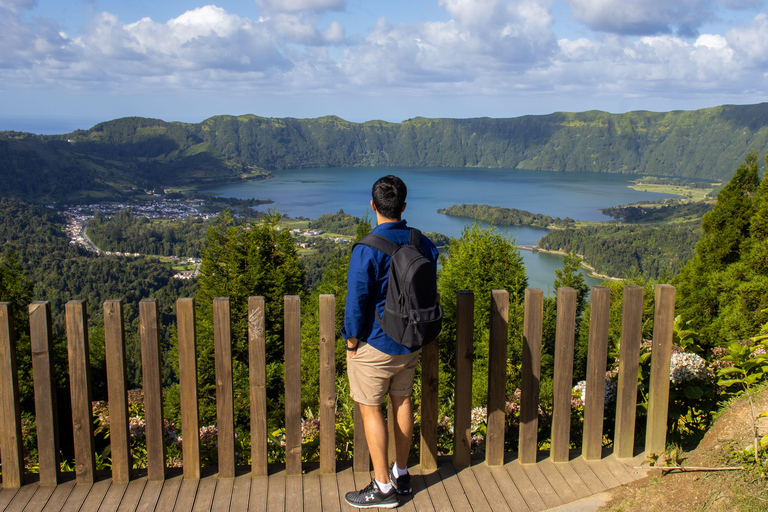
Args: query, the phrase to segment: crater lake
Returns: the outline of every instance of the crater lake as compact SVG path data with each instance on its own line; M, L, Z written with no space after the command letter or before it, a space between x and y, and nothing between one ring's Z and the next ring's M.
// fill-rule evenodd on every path
M464 227L473 220L436 213L438 209L458 204L482 204L518 209L549 216L587 221L611 221L600 209L642 201L653 201L673 195L635 191L628 186L641 175L598 173L574 173L518 170L513 169L446 168L354 167L348 168L298 169L273 171L274 177L270 179L205 188L199 191L228 197L272 200L274 204L262 205L259 209L275 209L288 216L315 219L326 213L335 213L342 209L348 214L363 217L367 214L374 217L369 205L372 185L381 176L392 174L401 177L408 187L407 207L403 216L410 226L426 231L438 232L451 237L460 237ZM529 287L539 288L550 294L555 276L554 270L562 267L562 256L552 254L522 250ZM535 245L548 231L544 229L518 226L507 229L518 245ZM588 270L582 269L588 286L599 285L603 280L588 276Z

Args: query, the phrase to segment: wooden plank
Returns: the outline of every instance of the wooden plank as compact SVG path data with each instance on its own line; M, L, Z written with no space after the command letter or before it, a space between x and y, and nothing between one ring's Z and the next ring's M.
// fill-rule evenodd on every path
M303 510L306 512L318 512L322 511L322 498L320 485L319 472L317 471L312 471L298 477L302 481L303 504ZM290 478L296 478L295 476Z
M107 382L109 402L109 433L111 449L112 467L112 481L116 483L127 483L130 479L132 460L130 449L129 423L127 389L127 368L123 300L106 300L103 305L103 310L105 345L105 355L107 371Z
M551 447L550 454L554 462L565 462L569 460L570 428L575 333L576 291L569 287L558 288L557 295L557 316L554 377L553 388L553 410Z
M54 493L56 488L53 486L48 486L38 485L34 494L25 507L23 512L40 512ZM7 512L11 509L6 509Z
M214 342L216 385L217 418L218 440L218 473L220 478L231 478L235 476L235 452L234 413L231 321L230 298L218 297L213 300L214 328Z
M116 483L113 481L106 493L98 509L98 512L117 512L118 509L122 501L128 487L128 483Z
M546 509L547 506L534 485L518 460L505 464L505 468L530 510L535 511Z
M88 494L81 507L81 511L97 511L100 507L111 485L111 479L97 480L91 487L90 491Z
M624 485L633 482L635 478L627 469L625 465L618 460L615 456L609 456L601 460L608 468L621 485Z
M506 501L508 506L512 512L528 512L530 509L509 474L503 466L486 466L491 477L499 488ZM482 467L478 463L476 469Z
M539 289L526 289L525 294L524 325L522 360L519 443L518 452L518 458L521 463L535 463L537 458L539 390L541 375L541 355L543 312L543 292Z
M322 505L322 510L325 512L341 512L340 495L336 475L336 474L321 473L319 476L320 486L320 493Z
M158 307L157 299L142 299L139 304L140 332L144 404L145 412L145 430L147 457L147 476L149 480L165 480L165 457L166 451L164 441L164 421L162 397L161 372L160 331Z
M457 480L460 486L461 493L466 499L470 510L477 512L482 512L484 511L491 512L491 508L483 491L478 484L471 468L465 468L458 470L454 469L451 464L441 464L440 471L445 481L446 476L450 480Z
M602 482L595 474L588 464L586 460L581 457L578 457L570 461L571 466L593 495L594 494L606 490L606 486Z
M232 497L230 501L231 504L229 510L235 510L245 512L250 505L251 489L251 482L253 479L249 473L235 477L235 478L232 484ZM221 481L216 487L217 493L220 485L230 481L228 477L227 479ZM261 480L266 480L266 477L262 478L260 477Z
M206 478L201 481L201 486L204 481L213 483L211 488L206 487L205 492L201 494L200 487L198 491L199 503L196 499L194 510L202 512L209 510L212 512L229 512L230 509L239 511L243 511L247 510L250 491L250 475L244 475L234 478L224 478L220 479L215 477ZM238 497L241 502L233 503L233 495L236 482L238 483ZM207 502L209 508L204 508ZM241 489L247 486L246 490ZM243 478L247 479L244 483Z
M61 506L61 512L79 512L92 488L93 484L87 483L78 484L74 486L72 490L67 497L66 501Z
M294 474L292 475L286 474L285 481L285 502L284 506L286 511L299 511L303 510L304 505L303 476L300 474ZM317 500L317 495L315 495L315 500Z
M156 511L163 512L173 510L175 506L183 480L183 475L175 476L164 481L162 490L157 501ZM191 483L195 481L187 481Z
M491 474L488 465L481 462L473 465L471 469L474 479L484 496L491 510L495 512L500 511L505 512L509 512L510 508L506 501L500 488ZM456 470L466 491L470 486L462 478L464 471ZM474 507L474 502L470 496L470 501Z
M568 484L561 473L557 469L551 459L545 459L537 464L537 467L546 478L563 503L568 503L577 499L578 497Z
M12 304L8 302L0 302L0 410L4 412L0 418L0 440L2 451L2 480L4 488L17 488L21 486L24 480L23 442L21 424L21 414L15 337L12 308Z
M251 425L251 449L252 465L251 470L253 476L267 476L268 472L267 439L267 409L266 386L266 362L265 347L266 343L265 330L265 297L249 297L248 305L249 365L250 363L249 374Z
M671 350L673 339L675 289L672 285L661 284L655 286L655 304L651 369L645 450L646 454L664 452L666 448L666 438L669 392L669 383Z
M344 497L349 492L353 492L358 490L355 485L354 472L352 467L340 471L336 474L337 478L341 512L350 512L358 510L347 503L346 502Z
M200 480L197 489L192 508L192 512L205 512L212 511L214 495L217 489L218 479L213 476L209 476ZM234 482L234 479L222 479L221 482L228 482L231 491L231 487Z
M320 437L320 472L325 473L336 473L336 442L335 433L336 417L335 350L336 346L335 295L324 294L319 296L319 357L320 373L319 377L320 395L319 399Z
M51 308L50 301L38 301L32 303L29 307L30 336L34 382L35 408L37 435L39 478L40 486L56 486L60 479L60 457L58 424L59 420L55 385L54 351L52 331Z
M435 512L435 507L430 499L429 492L426 486L424 479L416 467L410 470L411 478L412 491L410 503L414 506L414 509L420 512Z
M642 340L643 286L625 286L623 292L623 303L617 399L615 426L614 453L620 458L630 458L634 456L635 425L636 417L638 375L640 347Z
M92 398L89 347L87 326L88 320L85 302L79 300L67 302L65 308L67 331L71 404L72 412L76 479L78 483L93 483L95 479L95 447L93 431Z
M194 505L196 496L200 481L195 479L185 479L183 478L179 488L179 490L173 509L174 512L191 512Z
M136 508L136 512L155 512L164 484L164 480L147 480L143 492ZM156 509L160 512L167 512L167 510Z
M284 301L284 326L285 372L285 420L286 452L286 473L290 475L300 475L302 471L301 450L301 339L300 312L300 296L285 296Z
M466 497L463 496L463 491L460 490L461 496L453 496L451 491L456 491L456 487L460 488L460 483L456 482L448 482L448 486L442 476L440 469L434 470L419 468L422 474L422 476L432 502L436 510L441 511L465 510L465 507L460 507L466 504Z
M620 486L621 482L613 474L606 464L601 460L585 460L586 464L591 468L594 473L600 480L603 485L608 489Z
M70 480L70 481L62 483L56 486L53 493L41 511L45 512L60 512L68 497L74 489L76 485L74 480Z
M131 481L127 486L116 512L136 512L146 486L147 482L146 478L142 478Z
M552 464L562 476L578 499L584 498L592 495L592 493L579 476L569 462L552 462ZM541 463L548 461L551 461L551 459L547 459Z
M370 468L370 453L368 447L361 413L359 404L356 401L354 405L353 430L353 444L353 464L354 472L368 472Z
M474 347L473 339L474 323L474 294L470 291L458 291L457 296L456 333L456 369L454 394L454 446L453 463L456 468L469 467L471 450L471 420L472 398L472 386Z
M560 506L563 502L540 468L535 464L526 464L521 466L540 495L548 507Z
M421 416L420 439L420 464L424 469L437 468L437 434L439 379L439 342L433 342L423 347L421 351Z
M32 483L34 484L21 486L3 512L22 512L27 506L39 487L39 483Z
M490 465L502 465L504 461L504 442L507 360L508 332L509 294L507 290L493 290L491 300L489 353L488 372L488 395L486 449L486 462Z
M288 510L285 508L286 498L286 470L282 470L272 474L268 477L269 481L269 488L266 496L267 512L281 512L285 510L288 512L293 512L292 510Z
M593 286L590 295L591 299L589 333L587 373L585 396L583 440L583 453L586 459L591 460L601 459L602 454L603 420L605 413L605 379L607 359L609 319L610 309L610 289L603 286Z
M269 486L270 480L268 476L261 477L252 477L251 480L249 504L248 512L265 512L267 509L267 498L269 491Z
M11 502L18 491L20 487L0 487L0 510L4 510L7 505Z
M176 305L179 369L179 383L182 437L183 474L186 479L200 479L201 473L199 427L198 375L197 366L196 321L194 298L182 298L177 300Z

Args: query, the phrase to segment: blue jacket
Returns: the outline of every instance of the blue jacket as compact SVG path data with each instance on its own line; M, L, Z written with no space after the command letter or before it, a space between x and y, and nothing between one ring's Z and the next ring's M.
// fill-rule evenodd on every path
M364 245L356 245L352 251L347 280L347 292L344 323L340 334L346 339L354 337L387 354L394 355L407 354L412 351L397 343L384 332L375 318L374 308L383 315L387 289L390 257L377 249ZM400 221L380 224L373 229L372 233L380 235L400 245L408 243L410 239L410 231L404 219ZM426 236L422 236L422 252L432 261L437 273L438 250Z

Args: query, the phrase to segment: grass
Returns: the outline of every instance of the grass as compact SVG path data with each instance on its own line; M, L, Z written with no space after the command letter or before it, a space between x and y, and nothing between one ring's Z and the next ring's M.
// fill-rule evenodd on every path
M709 188L695 188L683 186L675 186L663 184L633 184L628 187L638 191L670 194L680 196L686 198L692 202L709 200L708 199L707 195L713 191L715 187Z

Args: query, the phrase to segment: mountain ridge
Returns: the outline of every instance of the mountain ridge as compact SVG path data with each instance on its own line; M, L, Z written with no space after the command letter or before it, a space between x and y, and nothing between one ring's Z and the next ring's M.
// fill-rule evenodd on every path
M0 179L15 184L2 195L55 197L57 192L23 179L26 172L39 177L45 171L65 185L57 195L117 193L128 188L192 186L268 177L271 171L295 168L377 166L428 167L482 167L570 172L598 172L683 177L725 181L733 174L734 162L743 161L750 150L764 151L768 144L768 103L750 105L726 105L691 111L609 113L604 111L568 112L507 118L431 118L417 117L398 123L376 120L354 123L333 115L310 119L261 117L253 114L213 116L199 123L168 122L160 119L129 117L99 123L90 129L58 135L36 135L17 132L0 132ZM96 191L66 184L72 176L97 184ZM59 158L44 160L43 155L58 151Z

